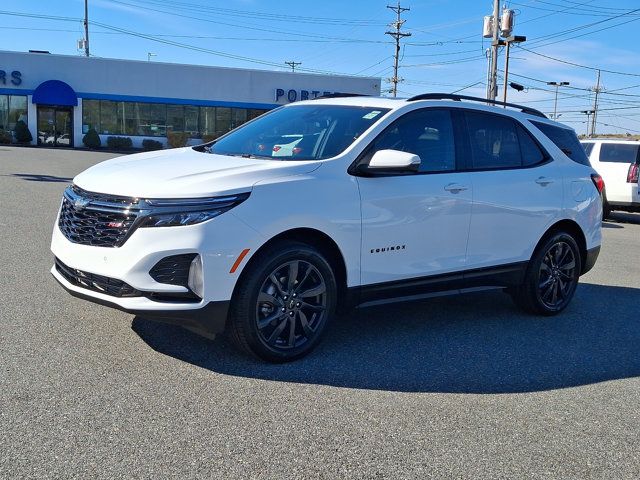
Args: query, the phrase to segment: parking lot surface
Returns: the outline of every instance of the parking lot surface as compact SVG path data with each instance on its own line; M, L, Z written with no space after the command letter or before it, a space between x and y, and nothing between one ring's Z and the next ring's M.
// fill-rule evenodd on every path
M520 313L506 294L496 291L356 311L335 322L323 344L308 358L286 365L267 365L237 353L223 336L212 342L176 327L158 324L70 297L50 276L49 240L63 189L80 170L114 155L79 151L0 147L0 415L0 478L148 478L171 477L235 478L640 478L640 215L618 214L603 226L604 242L600 258L593 271L582 278L575 299L566 312L556 318L540 318Z

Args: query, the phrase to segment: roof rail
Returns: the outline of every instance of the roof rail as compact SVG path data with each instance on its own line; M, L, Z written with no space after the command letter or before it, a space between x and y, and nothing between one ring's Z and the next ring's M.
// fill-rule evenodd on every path
M499 106L509 107L518 109L524 113L546 118L546 115L540 111L526 106L510 103L486 99L478 97L463 95L440 93L427 93L411 97L406 101L429 100L452 100L457 101L466 100L479 102Z
M310 99L313 100L319 99L340 98L357 97L361 97L370 96L365 94L350 93L346 93L334 92L336 93L331 93L315 97L316 98Z

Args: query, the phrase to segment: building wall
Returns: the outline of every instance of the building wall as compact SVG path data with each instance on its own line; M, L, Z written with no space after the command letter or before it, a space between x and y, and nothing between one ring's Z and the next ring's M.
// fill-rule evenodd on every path
M31 103L33 91L42 83L48 80L60 80L71 86L78 96L78 106L74 108L74 146L82 146L82 99L91 99L243 108L268 109L293 101L335 92L380 95L380 78L339 76L176 64L153 62L107 59L90 57L0 51L0 94L29 95L28 123L36 144L37 132L37 107ZM20 72L20 82L12 76L12 72ZM134 146L142 142L142 138L134 139ZM166 143L164 136L156 139Z

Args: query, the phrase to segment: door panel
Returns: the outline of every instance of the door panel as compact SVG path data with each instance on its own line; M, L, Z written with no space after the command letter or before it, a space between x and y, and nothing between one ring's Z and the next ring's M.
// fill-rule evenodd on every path
M55 108L49 107L38 107L37 113L38 131L38 144L40 145L55 146Z
M563 179L554 163L548 161L548 157L529 133L521 126L508 117L478 112L466 113L472 171L473 201L467 253L468 269L479 268L529 260L535 246L546 230L558 217L563 197Z
M558 215L563 196L562 178L558 176L556 167L552 163L533 168L498 171L474 172L472 179L474 196L467 261L470 268L475 268L529 260L535 246L548 227L553 224Z
M471 210L471 193L469 173L442 173L404 176L398 176L358 179L362 202L362 283L367 284L399 280L461 270L465 268L465 259ZM447 187L456 185L454 190Z
M56 146L71 146L72 142L72 111L65 109L64 110L58 109L56 112L55 124L56 130Z

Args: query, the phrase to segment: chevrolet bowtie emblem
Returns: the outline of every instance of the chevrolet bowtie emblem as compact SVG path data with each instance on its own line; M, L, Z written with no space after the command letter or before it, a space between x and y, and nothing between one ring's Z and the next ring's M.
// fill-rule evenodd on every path
M74 207L78 209L82 209L86 207L90 202L90 200L82 198L76 198L73 203Z

